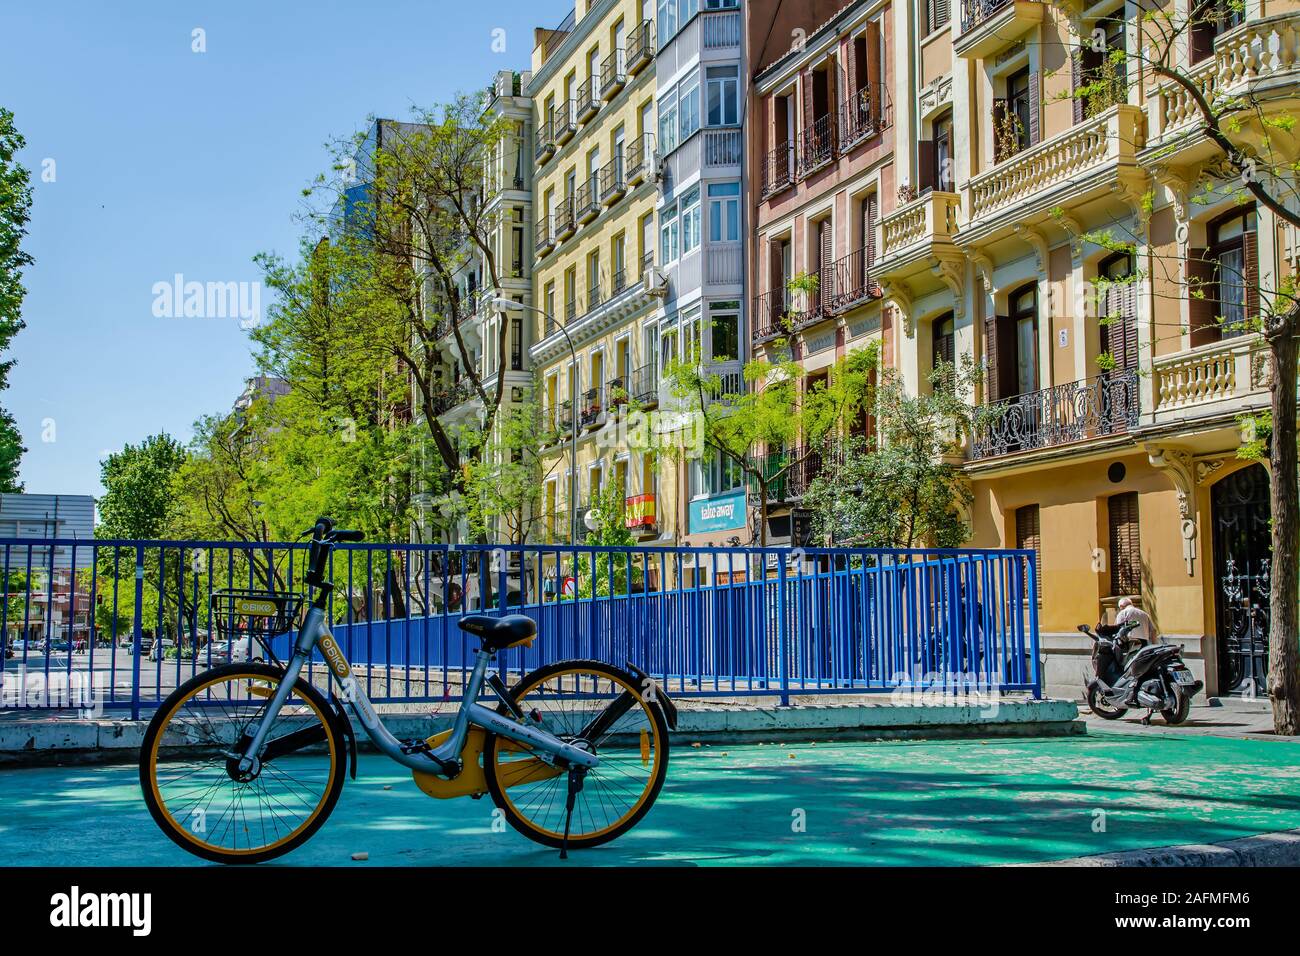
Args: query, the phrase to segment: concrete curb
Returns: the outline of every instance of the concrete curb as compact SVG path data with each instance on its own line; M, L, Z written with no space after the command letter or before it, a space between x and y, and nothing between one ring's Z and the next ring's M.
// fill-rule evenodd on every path
M1116 868L1125 867L1300 867L1300 829L1268 833L1211 844L1193 844L1122 851L1036 864L1012 864L1020 866L1082 867Z
M1008 700L994 707L974 704L928 705L919 704L805 705L786 707L749 707L733 709L689 709L689 701L682 701L678 728L672 737L675 745L847 739L859 740L1025 736L1061 736L1087 733L1075 702L1055 700ZM79 721L47 719L0 721L0 767L46 766L57 764L128 763L136 760L148 721L111 718ZM421 738L451 726L450 713L436 716L425 713L380 714L389 730L398 738ZM367 736L356 727L360 749L370 749Z

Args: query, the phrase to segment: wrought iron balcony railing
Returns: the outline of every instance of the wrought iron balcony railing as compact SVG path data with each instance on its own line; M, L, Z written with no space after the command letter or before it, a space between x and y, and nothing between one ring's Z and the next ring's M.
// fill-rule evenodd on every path
M654 160L654 143L652 133L646 132L632 141L627 147L624 163L624 175L626 183L629 187L638 185L645 180L650 173Z
M839 139L839 150L843 152L888 127L890 120L890 113L887 89L882 86L874 96L870 87L864 86L840 106Z
M835 156L835 134L833 114L828 113L816 119L802 131L800 141L799 174L805 176L830 162Z
M791 311L792 295L785 287L755 296L752 329L752 339L755 344L786 334L789 330L787 320Z
M751 467L762 474L767 484L767 500L779 502L801 498L816 478L822 473L824 466L823 456L820 451L801 446L784 451L761 456L755 456L750 459ZM759 481L752 475L748 475L746 482L752 492L759 493Z
M599 190L599 172L594 172L577 187L575 199L576 217L578 221L584 224L594 219L600 213Z
M600 193L600 200L605 205L611 205L624 195L626 191L626 185L624 173L624 161L622 155L617 155L599 171Z
M626 57L626 68L628 73L634 76L653 60L655 53L655 25L653 21L647 19L642 21L634 28L627 38Z
M578 121L584 123L597 113L601 104L597 88L599 81L598 76L592 75L579 86L576 93L576 113Z
M844 311L869 300L882 298L882 290L871 274L872 261L868 257L868 250L864 248L855 251L835 261L825 273L822 281L827 287L823 299L824 306L832 313Z
M1014 0L962 0L962 33L968 32L994 16Z
M628 390L634 400L643 405L658 404L658 381L657 366L652 362L635 369L630 376L630 386Z
M536 131L535 160L540 163L544 161L554 154L556 147L554 139L553 126L550 117L540 123Z
M986 459L1033 449L1050 447L1126 432L1138 424L1139 406L1138 374L1136 370L1122 371L1116 370L1092 379L1060 385L989 404L978 411L971 456L973 460Z
M762 163L762 198L766 199L793 185L795 178L795 161L796 145L793 140L779 145L765 156Z
M626 83L627 76L625 52L622 48L616 48L603 61L601 71L601 96L606 100L611 99Z

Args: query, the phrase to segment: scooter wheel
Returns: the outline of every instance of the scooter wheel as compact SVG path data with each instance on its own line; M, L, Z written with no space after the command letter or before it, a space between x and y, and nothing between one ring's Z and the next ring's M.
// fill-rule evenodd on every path
M1176 725L1184 723L1188 719L1191 704L1190 697L1179 694L1177 694L1178 704L1175 709L1162 709L1161 713L1162 717L1166 724L1171 725Z
M1108 720L1118 719L1128 712L1126 707L1108 705L1097 687L1088 688L1087 703L1092 713L1101 718Z

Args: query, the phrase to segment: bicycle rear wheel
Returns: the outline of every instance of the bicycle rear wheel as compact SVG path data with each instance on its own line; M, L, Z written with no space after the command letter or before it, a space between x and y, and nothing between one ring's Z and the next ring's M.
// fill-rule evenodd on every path
M593 847L624 834L646 815L660 792L667 772L669 750L668 727L659 702L644 694L637 678L621 669L597 661L575 660L548 665L528 674L509 691L528 723L543 728L561 739L597 753L600 764L587 772L574 810L568 844L570 848ZM568 772L550 766L525 746L498 735L488 735L483 754L485 777L493 800L516 830L540 844L559 848L563 843L568 789Z
M321 691L299 678L272 726L259 764L242 774L233 755L253 732L284 675L279 667L255 664L227 664L197 675L171 693L154 715L145 734L140 755L140 781L150 813L166 835L184 849L202 858L223 863L254 863L277 857L302 844L321 826L337 802L344 780L344 742L335 717Z

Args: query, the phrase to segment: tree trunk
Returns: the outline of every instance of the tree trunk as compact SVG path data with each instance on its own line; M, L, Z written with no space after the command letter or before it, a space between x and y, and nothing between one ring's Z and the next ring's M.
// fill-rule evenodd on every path
M1268 689L1271 696L1276 734L1292 736L1300 734L1300 647L1297 636L1297 576L1296 547L1300 534L1300 497L1297 474L1296 397L1297 356L1296 320L1291 316L1279 334L1270 335L1272 363L1271 402L1272 406L1271 483L1272 544Z

